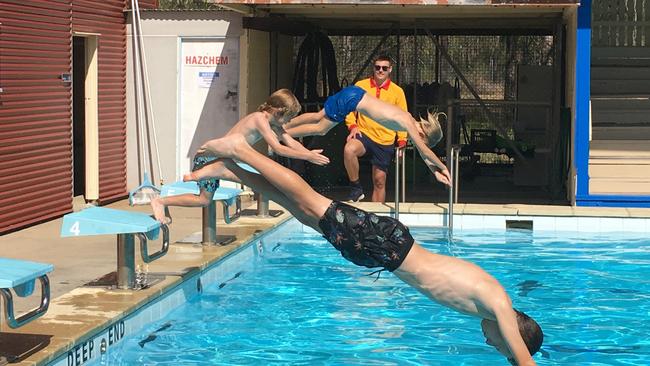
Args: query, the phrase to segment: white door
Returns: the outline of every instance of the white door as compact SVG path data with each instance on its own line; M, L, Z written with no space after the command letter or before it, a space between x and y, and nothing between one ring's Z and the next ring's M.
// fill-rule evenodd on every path
M220 37L216 38L186 38L181 40L180 67L180 114L178 130L179 141L177 177L190 171L192 159L197 149L207 140L222 136L239 120L238 100L239 86L239 39L232 37Z

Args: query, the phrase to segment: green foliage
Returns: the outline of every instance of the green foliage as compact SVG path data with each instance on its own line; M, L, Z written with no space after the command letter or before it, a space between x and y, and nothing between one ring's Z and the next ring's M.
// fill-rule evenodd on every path
M159 8L166 10L179 10L202 9L212 9L216 10L220 8L207 0L159 0Z

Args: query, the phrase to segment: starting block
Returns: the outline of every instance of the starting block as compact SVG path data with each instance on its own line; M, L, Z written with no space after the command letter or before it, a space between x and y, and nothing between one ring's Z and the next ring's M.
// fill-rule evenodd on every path
M215 245L218 244L223 245L228 244L234 241L236 237L232 235L217 235L216 220L216 205L215 201L221 201L223 204L223 213L224 221L229 224L237 220L241 214L241 199L239 195L243 190L239 189L226 187L220 187L214 192L212 202L207 206L202 208L202 232L179 241L179 243L199 243ZM187 182L180 181L163 187L161 193L162 197L184 194L192 194L197 195L201 192L197 183L193 181ZM235 214L231 216L229 210L231 205L235 205L236 209ZM198 235L200 233L201 239L197 239Z
M113 234L117 234L117 288L124 289L138 289L143 287L147 284L140 283L136 285L135 260L135 236L139 241L141 257L145 263L149 263L165 255L169 248L169 231L167 226L157 221L147 214L100 207L91 207L78 212L65 215L61 229L61 237L68 237ZM158 237L161 229L163 233L162 249L152 254L148 254L147 239L154 240Z
M178 181L171 184L166 184L161 187L161 191L160 196L163 197L187 194L199 195L200 191L198 184L194 181Z
M47 311L50 301L50 291L49 280L47 274L53 270L53 265L21 260L5 258L0 258L0 295L3 297L5 305L5 317L10 328L17 328L41 316ZM12 290L20 297L26 297L33 294L36 279L40 280L41 288L41 299L40 306L16 318L14 312L14 307Z
M241 215L241 202L240 193L242 193L242 190L237 188L219 187L213 196L213 201L223 201L223 213L224 221L229 224L237 220ZM230 215L228 207L235 205L236 210L233 216Z

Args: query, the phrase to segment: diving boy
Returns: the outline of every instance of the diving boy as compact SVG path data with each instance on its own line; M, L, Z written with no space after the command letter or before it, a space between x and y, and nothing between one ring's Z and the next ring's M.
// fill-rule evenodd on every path
M405 226L395 219L376 215L337 201L333 201L317 193L293 171L287 169L252 149L242 135L232 135L227 138L212 140L203 145L200 150L225 159L209 168L209 174L225 179L239 181L270 198L290 211L298 220L322 234L346 259L358 265L373 268L381 268L391 271L399 278L435 302L460 312L481 318L481 325L487 344L492 345L514 365L537 365L531 356L540 349L543 339L542 330L536 322L525 314L513 309L510 298L497 280L479 267L461 259L432 253L416 243ZM250 173L239 167L231 159L243 161L259 171L261 175ZM200 169L187 175L186 179L201 179L207 171Z
M451 176L445 166L430 148L439 142L442 136L437 117L442 113L429 114L427 120L418 122L406 111L401 109L397 106L383 101L369 94L363 89L357 86L348 86L337 93L327 98L323 109L318 112L304 113L294 118L285 127L287 133L294 137L299 137L311 135L325 135L331 128L344 121L348 114L355 111L367 116L381 125L391 130L398 131L406 131L429 169L435 174L437 180L446 185L451 185Z
M305 160L318 165L324 165L329 163L329 159L321 154L322 150L308 150L284 131L283 126L299 113L301 107L293 93L287 89L280 89L269 96L265 103L259 106L257 111L246 116L236 123L224 137L235 134L243 136L248 144L254 144L262 137L276 153L286 157ZM218 178L206 178L198 181L200 191L200 195L188 194L155 198L150 202L156 219L164 223L169 223L170 219L166 214L167 206L202 207L208 205L219 185ZM193 160L193 171L215 163L216 157L198 153ZM280 143L278 136L284 142L285 146Z

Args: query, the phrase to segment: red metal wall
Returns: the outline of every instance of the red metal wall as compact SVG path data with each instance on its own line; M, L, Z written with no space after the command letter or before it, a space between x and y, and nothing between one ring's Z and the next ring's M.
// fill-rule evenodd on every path
M99 200L104 201L126 196L126 25L123 11L126 5L125 0L74 0L72 8L72 26L73 32L83 32L100 34L98 38L98 109L99 131Z
M99 33L99 83L98 100L99 116L100 201L106 201L126 196L126 39L124 11L130 0L0 0L0 87L3 91L0 95L0 233L27 226L33 223L60 216L72 210L72 118L71 111L72 95L71 84L61 81L60 74L72 72L72 32ZM141 0L141 8L149 8L157 6L156 0Z
M126 42L126 26L124 10L130 8L130 0L73 0L72 28L74 32L100 33L98 48L98 80L99 158L99 200L105 202L126 196ZM151 8L157 5L157 0L139 0L140 8Z
M62 81L60 75L71 71L71 26L72 6L69 0L24 0L6 1L2 0L0 6L0 87L4 89L0 96L0 233L9 230L69 212L72 208L71 85Z

